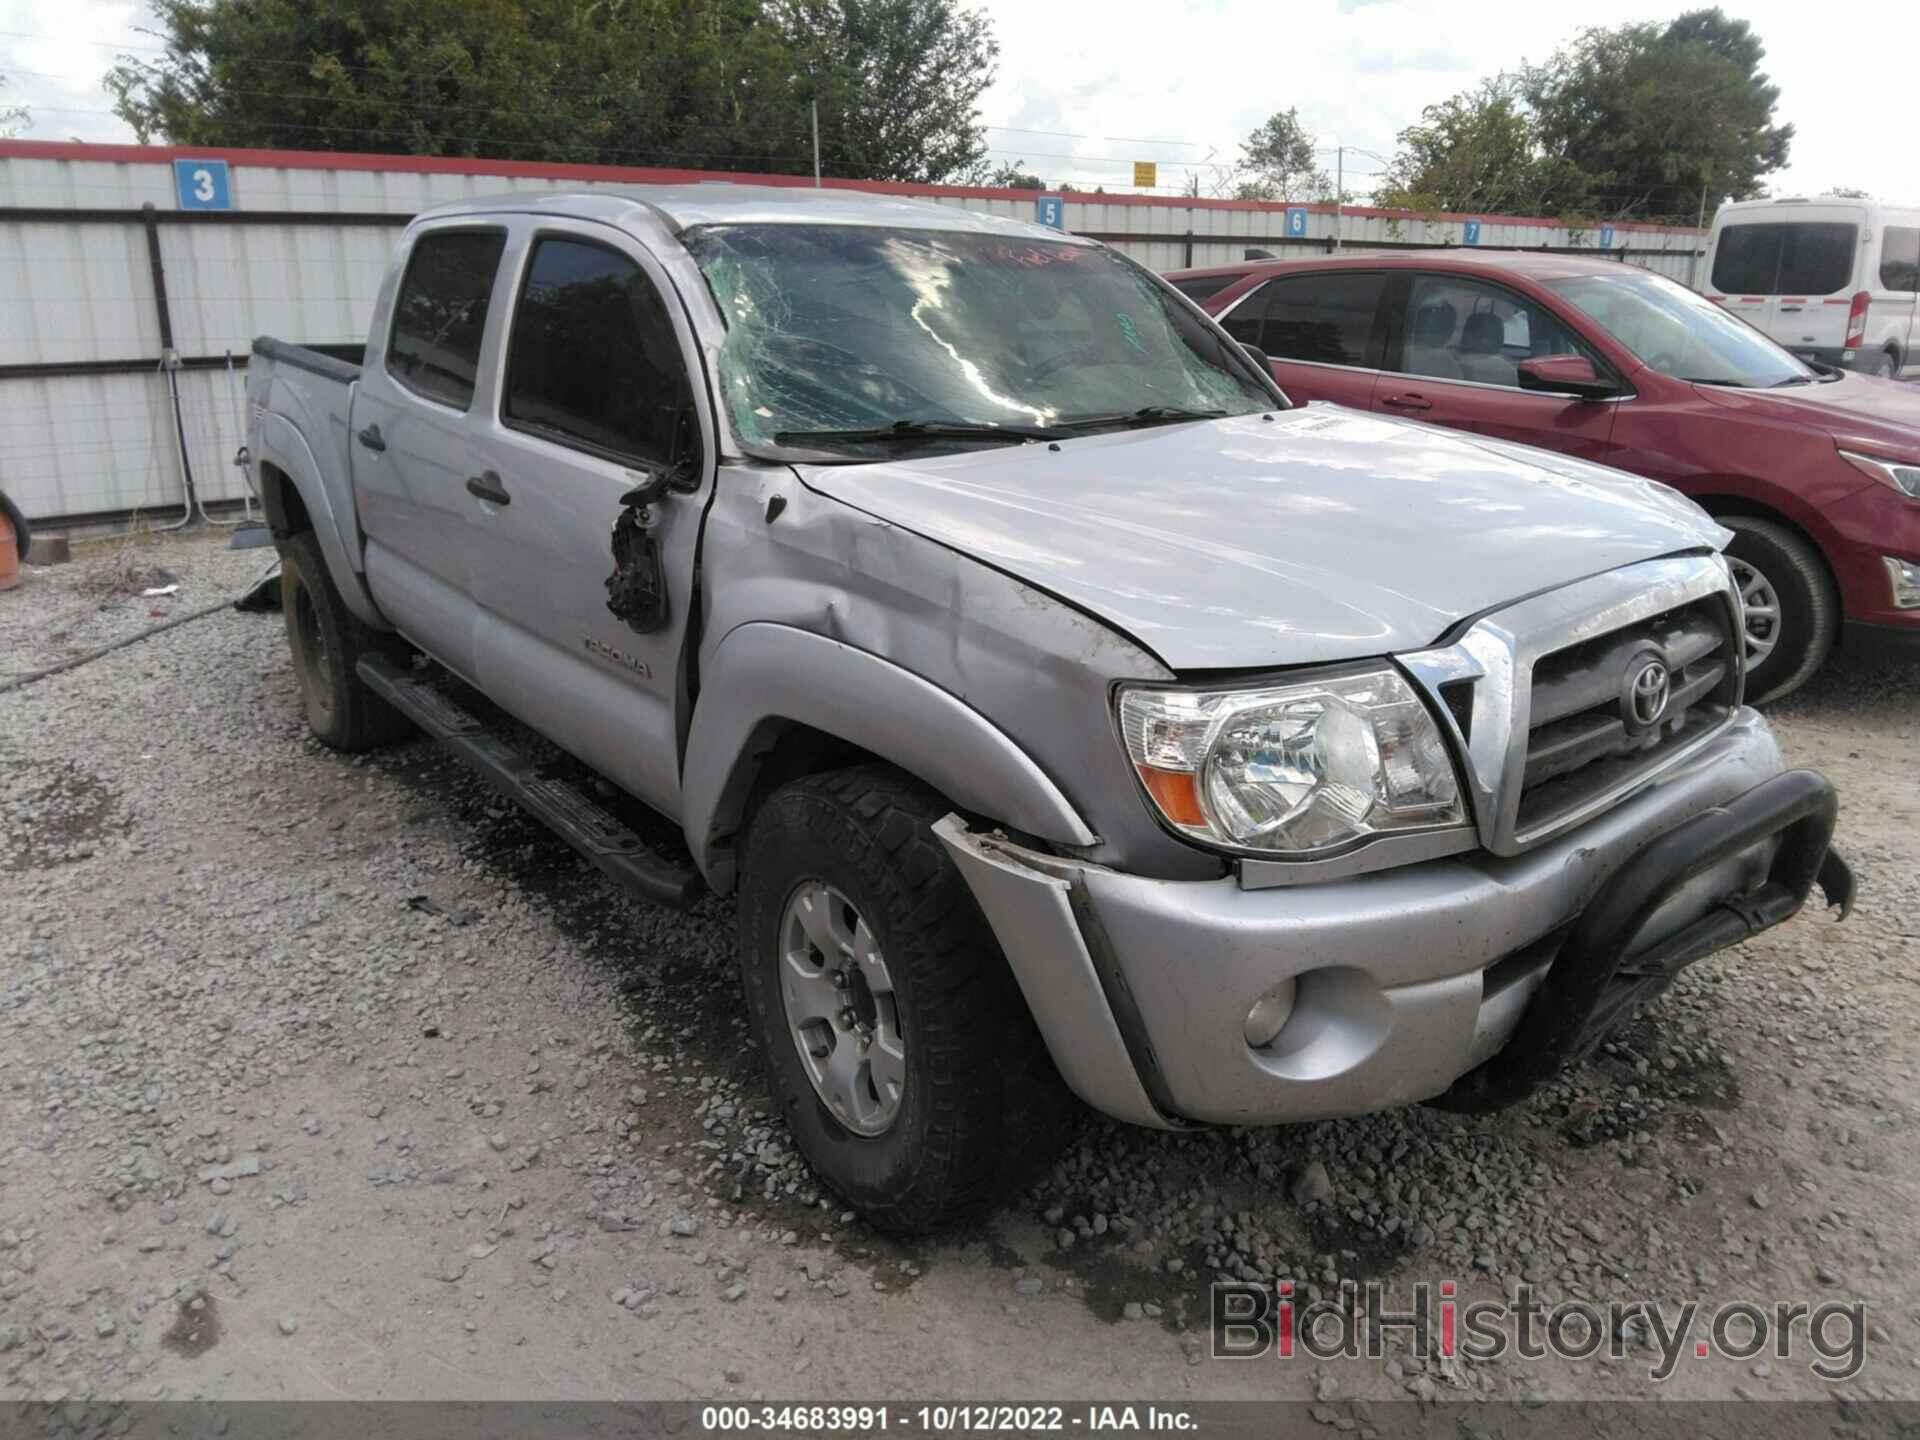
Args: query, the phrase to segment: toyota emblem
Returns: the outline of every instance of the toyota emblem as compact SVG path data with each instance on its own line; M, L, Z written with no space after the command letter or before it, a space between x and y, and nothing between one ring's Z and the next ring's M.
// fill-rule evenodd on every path
M1663 660L1647 658L1630 671L1630 679L1625 697L1630 725L1637 729L1648 729L1657 724L1667 710L1671 693L1671 674Z

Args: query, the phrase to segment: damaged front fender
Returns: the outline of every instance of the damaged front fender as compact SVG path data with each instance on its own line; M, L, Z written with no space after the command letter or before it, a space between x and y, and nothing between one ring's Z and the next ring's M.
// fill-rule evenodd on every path
M1060 845L1088 847L1098 839L1052 779L1017 744L976 709L891 661L828 637L773 623L748 623L730 631L706 666L684 772L684 825L690 848L712 886L723 892L732 885L731 853L723 843L736 820L756 764L753 739L769 721L804 725L862 748L924 780L961 807Z

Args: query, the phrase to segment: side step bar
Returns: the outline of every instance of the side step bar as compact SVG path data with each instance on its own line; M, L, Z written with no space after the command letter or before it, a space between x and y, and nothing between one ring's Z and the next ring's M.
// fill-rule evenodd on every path
M688 906L705 888L697 871L667 861L610 813L567 783L539 774L535 764L484 728L481 722L433 686L383 656L365 655L357 663L358 676L375 692L504 794L540 820L604 873L648 899L680 908Z

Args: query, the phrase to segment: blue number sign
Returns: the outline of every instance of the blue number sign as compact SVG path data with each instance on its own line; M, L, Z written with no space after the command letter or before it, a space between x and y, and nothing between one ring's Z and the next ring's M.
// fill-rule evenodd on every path
M189 210L227 210L233 208L227 162L216 159L176 159L173 163L179 208Z
M1289 207L1285 213L1285 234L1291 238L1303 238L1307 235L1308 211L1303 207Z
M1064 230L1064 200L1057 196L1043 196L1036 198L1036 220L1038 224L1059 230Z
M1604 249L1613 249L1615 242L1615 228L1610 225L1601 226L1600 235L1600 247Z
M1481 221L1477 219L1467 219L1463 225L1463 243L1467 245L1479 245L1481 236Z

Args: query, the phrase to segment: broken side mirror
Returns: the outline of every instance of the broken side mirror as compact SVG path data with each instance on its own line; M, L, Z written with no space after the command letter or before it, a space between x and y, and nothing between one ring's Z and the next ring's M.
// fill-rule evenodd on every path
M629 468L640 482L623 493L610 540L615 567L605 582L608 610L637 633L651 633L665 627L670 613L662 553L657 534L663 517L659 507L670 493L698 488L701 467L696 456L669 464L635 464Z

